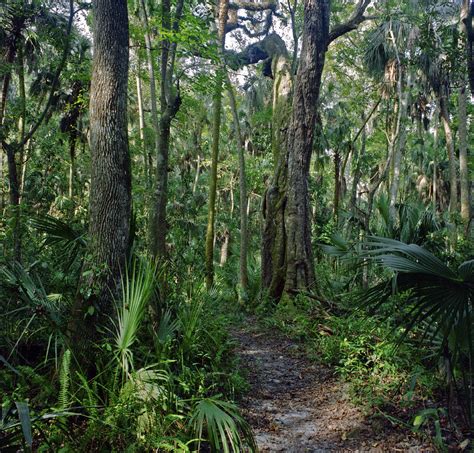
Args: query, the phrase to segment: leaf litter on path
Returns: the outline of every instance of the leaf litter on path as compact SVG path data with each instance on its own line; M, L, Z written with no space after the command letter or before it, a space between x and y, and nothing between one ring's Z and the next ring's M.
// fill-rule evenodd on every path
M430 452L435 450L431 445L409 432L382 419L368 418L349 399L347 386L337 378L329 368L310 362L298 349L298 345L277 331L262 330L255 319L248 319L244 327L233 331L233 336L236 342L236 353L240 356L242 364L247 370L250 390L241 403L245 416L251 425L260 451L265 452L288 452L292 453L317 452L398 452Z

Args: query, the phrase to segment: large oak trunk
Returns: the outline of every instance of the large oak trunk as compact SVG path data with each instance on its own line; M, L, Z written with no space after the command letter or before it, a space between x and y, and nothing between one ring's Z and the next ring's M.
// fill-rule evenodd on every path
M87 266L92 276L81 283L92 290L92 296L87 298L78 298L72 314L72 335L78 347L79 359L88 364L86 350L79 345L94 339L109 321L112 310L112 301L119 291L121 273L124 269L130 240L131 190L130 159L128 147L127 124L127 97L129 46L128 17L126 0L93 0L94 20L94 53L90 103L91 184L90 195L90 245L89 249L90 261ZM85 314L93 312L92 318Z
M291 119L287 134L285 150L287 154L287 169L285 163L286 157L281 155L275 170L274 182L267 192L266 201L266 221L263 240L262 267L270 265L270 271L262 269L263 284L273 297L279 298L282 290L290 294L296 291L312 289L315 283L311 237L310 212L308 192L309 169L319 97L321 80L329 36L330 0L304 0L304 19L302 51L294 89Z

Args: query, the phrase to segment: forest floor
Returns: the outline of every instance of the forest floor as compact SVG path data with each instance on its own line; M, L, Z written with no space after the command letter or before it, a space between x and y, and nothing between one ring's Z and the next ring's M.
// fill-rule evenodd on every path
M232 334L236 342L236 351L247 374L250 390L241 403L244 415L251 425L260 451L267 452L308 452L343 451L350 452L361 451L419 452L436 451L431 445L403 428L394 425L383 417L365 417L362 410L351 402L346 385L328 368L310 361L305 357L298 344L274 329L270 331L259 325L255 318L247 318L241 326L235 328Z

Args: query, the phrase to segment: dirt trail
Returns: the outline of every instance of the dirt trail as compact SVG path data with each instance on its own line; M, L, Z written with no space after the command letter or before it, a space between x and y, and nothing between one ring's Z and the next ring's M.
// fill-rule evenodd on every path
M253 429L260 452L328 452L340 451L353 452L358 451L425 452L434 450L415 437L394 427L384 419L366 419L360 410L350 402L345 385L338 380L329 369L309 362L298 350L297 344L289 340L277 331L263 331L254 319L248 319L244 327L234 331L233 335L237 343L236 349L244 367L247 368L251 389L241 404L245 415Z

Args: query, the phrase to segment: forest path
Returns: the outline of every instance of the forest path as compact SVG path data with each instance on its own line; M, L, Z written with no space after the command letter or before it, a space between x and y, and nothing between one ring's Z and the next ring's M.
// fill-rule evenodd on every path
M270 331L262 328L254 318L248 318L243 326L236 329L231 333L236 342L236 353L240 356L243 367L247 368L250 391L241 403L244 415L251 424L260 452L289 452L300 453L307 452L360 451L421 452L434 450L411 435L391 425L387 420L380 418L367 419L358 408L351 403L345 385L335 377L333 372L329 369L311 362L299 351L298 345L274 329Z

